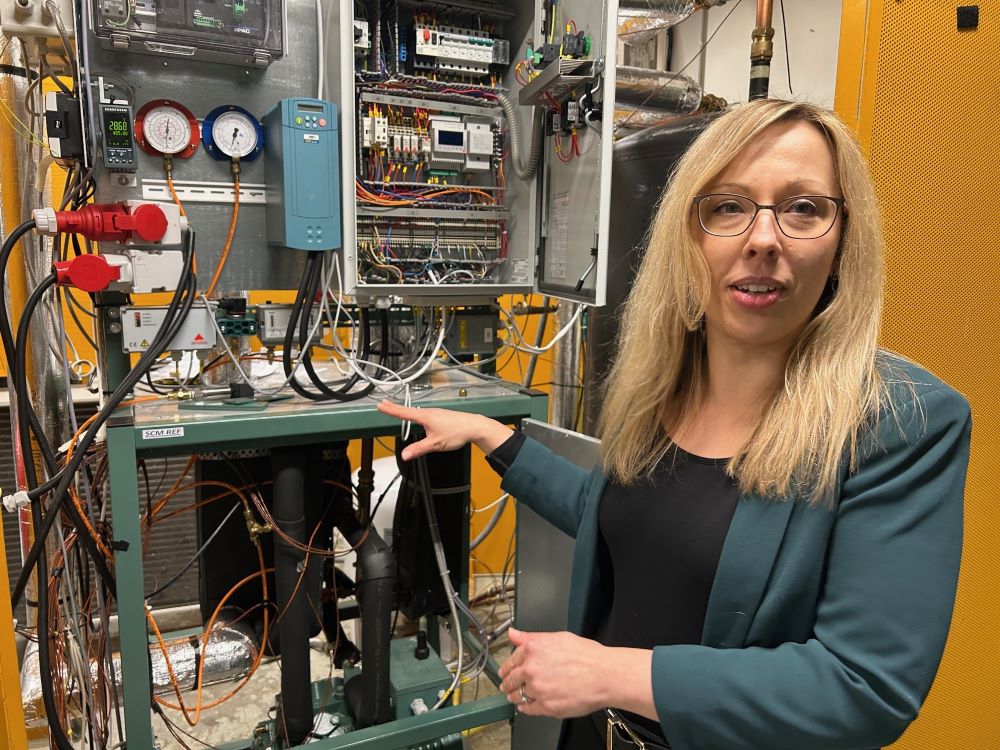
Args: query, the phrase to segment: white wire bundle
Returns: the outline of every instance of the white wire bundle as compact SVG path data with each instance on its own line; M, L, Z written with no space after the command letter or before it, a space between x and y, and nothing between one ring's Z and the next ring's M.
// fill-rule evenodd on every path
M526 342L516 322L512 313L499 306L496 307L505 317L507 321L507 328L520 343L508 343L518 351L530 354L543 354L551 350L579 321L585 307L583 304L577 305L572 316L563 328L558 331L548 343L540 347L533 346Z

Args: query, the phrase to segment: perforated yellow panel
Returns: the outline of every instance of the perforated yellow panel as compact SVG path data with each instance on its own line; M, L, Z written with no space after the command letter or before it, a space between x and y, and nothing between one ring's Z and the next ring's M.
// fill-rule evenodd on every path
M922 714L893 750L1000 750L1000 453L1000 0L979 1L979 29L957 31L956 3L939 0L845 0L836 106L843 119L855 124L869 156L885 219L889 249L886 311L882 337L885 346L917 360L965 394L972 404L974 419L972 455L966 498L966 535L958 599L951 634L939 675Z

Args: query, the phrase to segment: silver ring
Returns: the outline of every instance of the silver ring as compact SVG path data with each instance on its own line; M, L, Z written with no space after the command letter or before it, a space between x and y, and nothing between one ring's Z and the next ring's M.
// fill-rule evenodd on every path
M522 704L526 704L530 703L534 701L534 699L527 695L525 691L525 684L522 684L519 689L519 692Z

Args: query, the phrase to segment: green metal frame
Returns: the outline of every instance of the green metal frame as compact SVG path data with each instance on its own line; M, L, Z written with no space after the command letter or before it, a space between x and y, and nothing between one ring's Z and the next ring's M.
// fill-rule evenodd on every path
M108 447L114 533L117 542L116 568L126 735L129 750L154 750L150 712L151 700L139 509L137 458L305 444L354 438L398 434L400 423L376 410L373 400L343 404L304 404L300 402L275 402L263 413L197 413L179 410L176 403L141 404L128 413L122 412L108 424ZM390 750L424 742L454 732L514 717L513 707L500 695L357 731L331 740L309 744L310 749L361 748L368 750ZM470 384L452 383L436 388L414 404L482 414L512 424L526 417L541 420L547 419L547 394L510 384L474 380ZM248 747L248 739L229 747ZM486 672L496 679L495 664Z

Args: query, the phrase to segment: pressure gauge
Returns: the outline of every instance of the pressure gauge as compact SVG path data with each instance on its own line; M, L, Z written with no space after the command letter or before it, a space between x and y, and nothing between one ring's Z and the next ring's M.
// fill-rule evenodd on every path
M144 152L153 155L172 156L176 158L187 158L194 154L197 149L200 135L197 120L187 108L175 101L166 99L158 99L149 102L140 109L136 116L135 130L136 141Z
M252 161L258 157L263 147L264 138L262 125L254 116L244 109L235 105L223 105L212 110L204 119L202 130L202 139L206 149L213 158L220 160L238 159L242 161Z

